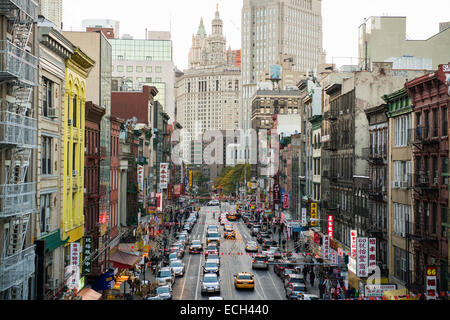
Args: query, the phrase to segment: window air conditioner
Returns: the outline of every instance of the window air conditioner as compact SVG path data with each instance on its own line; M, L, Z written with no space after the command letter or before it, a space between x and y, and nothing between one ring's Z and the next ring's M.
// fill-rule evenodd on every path
M77 176L77 170L73 170L72 172L72 176Z
M68 119L68 125L73 125L72 119Z

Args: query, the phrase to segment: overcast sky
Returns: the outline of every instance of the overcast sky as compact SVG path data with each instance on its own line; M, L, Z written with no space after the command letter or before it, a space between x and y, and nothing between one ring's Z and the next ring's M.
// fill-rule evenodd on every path
M191 44L192 34L196 33L201 17L203 17L207 33L211 34L211 21L214 17L217 2L224 25L224 34L232 49L241 49L241 36L240 38L242 0L165 0L161 1L151 0L63 0L64 4L63 11L64 30L80 31L82 19L112 19L120 21L120 35L127 34L133 35L135 39L143 39L145 35L145 29L156 31L171 31L173 40L174 62L177 67L182 70L188 67L188 54ZM327 62L331 62L331 57L357 57L358 28L365 18L372 16L386 15L407 17L407 35L409 39L420 40L426 39L439 32L439 22L450 21L450 0L430 0L425 2L418 0L322 0L323 29L323 45L327 55ZM341 59L333 61L340 64Z

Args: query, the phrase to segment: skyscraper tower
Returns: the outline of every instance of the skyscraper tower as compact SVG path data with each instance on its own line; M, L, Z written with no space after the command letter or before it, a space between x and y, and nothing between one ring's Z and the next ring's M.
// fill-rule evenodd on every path
M40 4L41 14L42 15L48 20L49 20L55 24L58 29L62 30L62 24L63 0L40 0Z
M258 75L269 71L270 65L281 64L280 55L285 54L292 55L297 64L293 67L293 71L313 71L323 61L321 0L244 0L242 11L241 41L242 45L242 107L240 121L240 127L246 129L251 128L251 98L257 88Z

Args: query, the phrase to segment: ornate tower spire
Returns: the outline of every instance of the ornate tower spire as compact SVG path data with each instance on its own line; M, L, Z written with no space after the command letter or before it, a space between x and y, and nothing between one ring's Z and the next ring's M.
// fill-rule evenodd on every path
M203 19L201 16L200 24L197 32L197 36L205 36L206 38L206 33L203 21Z

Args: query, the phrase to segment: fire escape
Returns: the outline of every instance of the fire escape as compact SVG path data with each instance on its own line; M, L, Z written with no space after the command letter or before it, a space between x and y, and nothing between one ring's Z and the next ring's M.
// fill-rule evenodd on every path
M36 212L36 184L33 180L29 167L32 162L32 151L37 148L37 125L35 109L32 100L33 89L38 85L38 59L29 52L33 45L29 45L34 24L37 20L38 4L32 0L0 0L0 14L7 22L7 31L4 35L4 40L0 40L0 83L6 91L6 98L1 105L0 114L0 152L4 160L4 175L0 183L0 218L5 222L4 236L6 245L3 249L2 256L0 260L0 292L7 291L5 298L10 299L26 299L28 295L26 281L34 274L35 258L35 245L26 248L25 238L29 227L30 214Z

